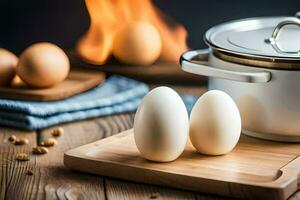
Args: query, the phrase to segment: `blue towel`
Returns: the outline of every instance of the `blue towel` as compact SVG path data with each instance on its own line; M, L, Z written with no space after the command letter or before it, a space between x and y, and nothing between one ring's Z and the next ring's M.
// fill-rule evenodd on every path
M0 99L0 125L3 125L31 130L42 129L54 125L67 122L102 116L120 113L135 111L144 96L149 90L146 84L124 77L115 75L106 80L104 83L91 90L64 100L51 102L39 102L14 100ZM197 97L189 96L181 96L186 104L188 111L190 111Z
M198 100L199 96L187 95L181 95L181 97L183 101L185 104L187 110L190 115L190 113L196 101Z
M109 115L119 113L135 111L144 95L149 91L148 86L145 84L134 80L119 76L112 76L102 84L91 90L64 100L51 102L37 102L1 99L0 100L0 124L13 127L32 130L45 128L56 124L100 116Z

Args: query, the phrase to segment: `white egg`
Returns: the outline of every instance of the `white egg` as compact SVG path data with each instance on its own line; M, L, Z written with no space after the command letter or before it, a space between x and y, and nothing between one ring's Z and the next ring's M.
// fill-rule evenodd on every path
M173 89L166 87L157 87L148 93L144 98L139 106L134 119L134 137L136 145L142 156L146 159L154 161L163 162L173 161L181 155L187 143L189 131L189 120L186 108L181 98Z
M231 97L224 92L217 90L213 90L207 92L200 97L197 101L192 110L190 118L190 138L193 145L200 153L210 155L220 155L225 154L231 151L236 145L239 139L241 131L241 119L239 111L235 103Z

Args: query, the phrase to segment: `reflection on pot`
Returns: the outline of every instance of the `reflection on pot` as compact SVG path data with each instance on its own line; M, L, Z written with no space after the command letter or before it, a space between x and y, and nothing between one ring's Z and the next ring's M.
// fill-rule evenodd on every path
M240 96L236 101L236 103L239 109L241 116L243 129L250 131L256 132L260 132L266 128L264 127L268 127L267 114L265 109L262 104L259 100L252 96ZM261 112L257 112L258 109Z

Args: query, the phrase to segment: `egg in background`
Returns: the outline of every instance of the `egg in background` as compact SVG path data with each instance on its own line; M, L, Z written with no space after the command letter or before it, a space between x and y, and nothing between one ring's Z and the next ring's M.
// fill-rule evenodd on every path
M125 64L136 65L148 65L152 64L157 60L161 53L162 45L160 34L158 30L153 25L148 22L140 21L132 22L123 26L116 34L114 38L113 49L113 55L121 62Z
M231 97L224 92L217 90L211 90L202 95L197 101L194 106L191 112L190 119L190 138L192 145L196 148L199 153L210 155L220 155L225 154L229 152L235 147L238 142L240 136L241 130L241 117L238 109L235 103Z
M53 86L63 81L67 76L69 72L70 67L70 63L68 58L62 49L55 45L50 43L43 42L41 43L37 43L32 45L27 48L21 53L17 67L17 75L28 85L32 87L40 88L44 88Z
M149 92L143 99L137 110L134 121L134 137L136 145L142 157L149 160L161 162L166 162L173 161L181 155L187 143L189 131L189 122L187 110L181 98L173 89L166 87L157 87Z
M10 84L16 73L16 68L18 61L18 57L14 54L6 49L0 48L0 86L6 86Z

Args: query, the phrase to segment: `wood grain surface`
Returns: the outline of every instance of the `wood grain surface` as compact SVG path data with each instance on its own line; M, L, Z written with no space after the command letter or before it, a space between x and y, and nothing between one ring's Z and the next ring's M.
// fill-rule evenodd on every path
M67 78L62 82L52 87L48 88L30 88L24 84L19 84L15 86L11 87L0 87L0 98L10 99L14 99L36 101L51 101L64 99L77 94L81 93L90 89L98 85L105 80L105 74L101 72L92 72L84 70L76 70L72 69Z
M101 139L101 138L116 134L124 130L131 128L133 123L133 114L123 114L121 115L103 117L72 123L64 124L60 126L64 128L65 132L58 140L58 144L50 149L48 154L37 156L31 156L30 162L19 162L13 159L17 152L30 152L32 147L46 138L50 137L51 128L36 132L21 131L16 129L11 129L0 126L0 199L14 200L27 199L85 199L89 200L96 199L110 199L114 200L121 199L180 199L203 200L208 200L227 199L224 197L173 189L169 188L131 182L99 176L92 175L76 172L68 169L63 166L63 153L69 149ZM15 146L6 140L12 134L21 137L26 137L30 140L30 144L25 146ZM206 89L200 88L194 88L190 91L199 94ZM294 200L300 199L300 193L296 193L290 198ZM32 177L26 174L28 168L33 171ZM189 93L189 89L185 87L183 93Z
M22 162L13 160L17 152L31 152L31 148L43 140L50 137L51 128L43 130L39 133L19 131L14 129L0 128L1 176L0 199L92 199L188 199L196 199L197 195L206 199L215 199L215 197L183 191L154 186L134 183L76 172L68 169L63 166L63 154L66 150L112 135L116 134L132 127L133 119L133 114L125 114L121 115L105 117L62 125L66 132L58 139L58 144L50 148L48 154L36 156L32 155L29 162ZM30 141L29 145L21 146L15 146L6 140L11 134L28 138ZM26 174L27 170L32 170L33 174L32 177Z

